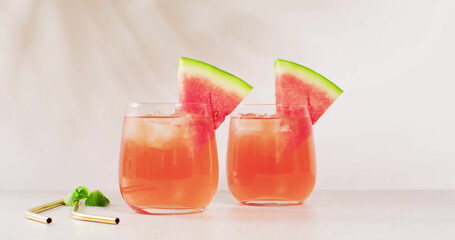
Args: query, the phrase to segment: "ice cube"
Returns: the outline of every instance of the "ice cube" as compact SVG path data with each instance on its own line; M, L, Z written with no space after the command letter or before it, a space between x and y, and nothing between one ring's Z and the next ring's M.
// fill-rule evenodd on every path
M257 132L262 130L262 124L256 119L238 119L237 123L237 127L236 125L238 131Z
M271 118L263 118L261 119L239 119L238 123L236 127L238 132L239 131L240 131L248 133L269 134L274 134L278 132L280 127L280 121L279 119Z
M142 142L145 138L145 127L144 123L143 118L131 117L127 117L124 122L123 133L123 138L130 140L132 140L138 143Z
M182 122L182 118L153 118L145 120L145 144L149 147L160 149L169 149L175 146L183 137Z
M290 133L292 132L291 128L288 124L284 124L284 123L280 125L279 130L280 133Z

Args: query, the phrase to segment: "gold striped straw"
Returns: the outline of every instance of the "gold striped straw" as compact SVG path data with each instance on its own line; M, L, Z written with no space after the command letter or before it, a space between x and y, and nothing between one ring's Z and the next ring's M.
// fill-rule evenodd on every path
M52 223L52 218L48 217L38 214L39 213L64 205L64 203L63 199L45 204L29 209L25 211L25 217L31 220L32 220L46 224L48 224Z
M94 222L110 224L119 224L120 220L119 218L115 217L110 217L93 215L81 213L77 212L79 207L79 202L76 202L70 214L72 218L76 219L77 220L87 221Z

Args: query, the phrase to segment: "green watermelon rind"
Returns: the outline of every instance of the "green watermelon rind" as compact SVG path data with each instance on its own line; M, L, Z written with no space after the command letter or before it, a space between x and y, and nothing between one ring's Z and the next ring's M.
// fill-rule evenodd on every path
M300 79L304 79L307 82L316 85L316 86L325 90L334 98L336 98L343 93L342 89L322 75L311 69L302 65L289 61L281 59L277 59L274 65L275 73L280 75L285 73L293 75Z
M182 73L205 77L209 81L216 85L236 93L240 96L244 96L248 94L253 88L253 87L241 79L225 71L207 63L193 59L184 57L180 57L180 62L178 66L178 70L179 74Z

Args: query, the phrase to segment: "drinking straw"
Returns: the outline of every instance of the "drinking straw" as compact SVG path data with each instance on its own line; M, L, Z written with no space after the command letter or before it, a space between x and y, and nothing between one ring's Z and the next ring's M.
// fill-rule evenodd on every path
M31 220L32 220L46 224L48 224L52 223L52 218L48 217L38 214L39 213L64 205L64 203L63 199L48 203L29 209L25 211L25 217Z
M52 223L52 218L38 214L39 213L55 208L60 206L65 205L63 199L48 203L29 209L25 211L25 217L32 220L46 224ZM93 215L81 213L77 212L79 207L79 201L77 201L72 209L71 214L70 212L71 217L77 220L87 221L94 222L112 224L118 224L120 221L120 219L116 217L110 217Z
M77 220L87 221L94 222L112 224L118 224L120 221L120 219L116 217L110 217L93 215L81 213L77 212L79 207L79 201L75 202L74 206L70 214L72 218L76 219Z

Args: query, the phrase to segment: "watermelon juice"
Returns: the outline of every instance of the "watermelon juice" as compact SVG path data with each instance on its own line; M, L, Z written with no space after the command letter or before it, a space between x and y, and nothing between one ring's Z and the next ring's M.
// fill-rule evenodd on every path
M216 191L218 180L218 168L216 143L212 121L209 117L186 114L174 114L170 115L157 115L125 116L123 129L120 158L119 180L121 193L127 204L137 212L147 214L180 214L202 212L212 199Z
M281 114L254 114L234 113L230 120L230 124L227 157L227 171L229 190L242 203L250 205L290 205L301 204L311 193L315 185L316 169L314 144L312 134L312 124L306 109L303 114L297 110L293 116L288 116ZM275 109L275 105L270 105Z

